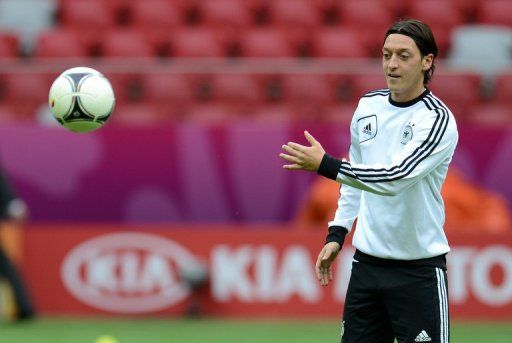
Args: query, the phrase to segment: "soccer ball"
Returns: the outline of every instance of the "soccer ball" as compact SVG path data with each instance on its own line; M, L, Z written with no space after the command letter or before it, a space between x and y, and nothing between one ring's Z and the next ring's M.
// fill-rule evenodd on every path
M61 125L70 130L76 132L88 132L99 128L104 125L111 115L115 105L115 99L113 90L111 85L107 78L95 69L84 67L75 67L67 70L57 77L50 88L49 95L49 105L51 113Z

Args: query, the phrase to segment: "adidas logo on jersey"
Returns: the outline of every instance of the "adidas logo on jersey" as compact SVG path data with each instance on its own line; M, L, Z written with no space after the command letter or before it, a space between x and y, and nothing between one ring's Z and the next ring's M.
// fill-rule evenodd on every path
M372 127L371 123L369 123L362 129L363 133L370 135L372 135Z
M425 330L422 330L415 339L414 341L417 342L428 342L432 341L432 339L427 333Z
M359 133L359 142L361 143L367 141L376 137L378 128L377 121L377 117L374 113L374 115L367 116L359 119L357 123L357 129Z

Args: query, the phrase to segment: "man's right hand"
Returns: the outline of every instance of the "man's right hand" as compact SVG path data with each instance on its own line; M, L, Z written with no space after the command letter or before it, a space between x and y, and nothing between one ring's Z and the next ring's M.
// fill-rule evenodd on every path
M322 286L327 286L332 279L332 263L338 254L341 250L340 244L336 242L329 242L323 247L318 256L315 268L318 280Z

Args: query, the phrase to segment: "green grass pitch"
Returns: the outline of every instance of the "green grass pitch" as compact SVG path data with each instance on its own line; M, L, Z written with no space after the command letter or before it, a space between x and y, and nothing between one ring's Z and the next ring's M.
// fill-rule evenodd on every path
M62 318L43 318L31 322L21 323L0 323L0 342L5 343L93 343L99 336L107 334L116 337L120 343L228 343L276 343L291 342L296 343L339 342L340 327L338 322L330 320L318 320L312 321L300 320L296 321L288 320L229 320L207 319L190 320L182 319L145 319L133 320L102 318L89 319L83 318L66 319ZM457 323L452 326L452 343L508 343L512 342L512 323Z

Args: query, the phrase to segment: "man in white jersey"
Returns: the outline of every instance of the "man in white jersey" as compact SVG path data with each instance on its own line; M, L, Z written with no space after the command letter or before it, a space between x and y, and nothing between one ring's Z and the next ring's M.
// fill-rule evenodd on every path
M332 278L331 264L341 249L345 236L358 218L353 240L356 249L343 317L344 332L342 343L392 343L395 338L400 342L449 342L449 321L445 256L450 250L443 228L445 215L441 189L458 140L457 128L451 110L426 87L434 72L434 61L439 52L431 29L418 20L403 20L394 24L386 33L382 51L383 69L388 88L368 92L360 100L351 123L350 160L340 160L326 154L320 143L306 131L305 135L311 146L305 146L292 142L282 146L284 152L279 155L291 164L284 165L284 169L315 171L319 174L343 183L334 220L330 222L326 242L318 257L316 271L320 284L327 285Z

